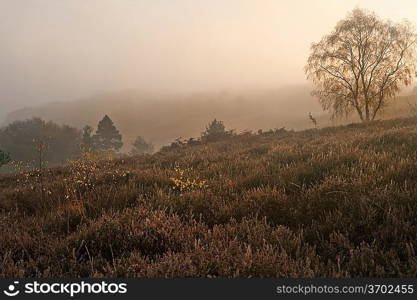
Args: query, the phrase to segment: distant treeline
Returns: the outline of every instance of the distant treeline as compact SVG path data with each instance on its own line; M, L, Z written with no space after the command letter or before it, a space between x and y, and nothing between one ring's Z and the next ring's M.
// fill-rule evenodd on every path
M96 131L88 125L82 130L66 125L59 125L51 121L47 122L39 118L35 118L23 121L16 121L5 127L0 129L0 167L7 165L1 170L11 172L18 169L39 168L43 166L56 166L65 164L69 161L80 157L86 152L109 152L121 156L128 155L119 153L123 145L123 137L109 116L105 115L103 119L98 123ZM169 145L161 148L162 151L174 150L180 147L196 145L218 141L241 135L253 134L247 130L237 135L233 130L227 130L222 121L215 119L205 127L200 137L187 139L178 138ZM131 145L130 155L140 155L154 152L154 145L138 135ZM260 130L257 134L268 134ZM285 132L284 128L279 130Z
M30 164L36 162L38 158L37 147L38 143L43 143L47 145L45 152L45 156L51 165L56 165L64 163L69 159L77 157L80 153L81 133L78 129L65 125L61 125L51 122L46 122L38 118L34 118L26 121L16 121L5 127L0 130L0 150L8 154L11 160L23 162Z
M86 126L83 131L67 125L60 125L50 121L47 122L39 118L35 118L22 121L16 121L3 128L0 129L0 167L7 165L2 169L5 171L16 171L16 167L25 169L42 166L55 166L64 164L70 160L79 158L85 151L94 152L103 151L117 153L123 145L122 136L114 125L111 119L106 115L98 124L97 129L94 134L92 127ZM132 146L131 154L142 154L152 151L154 147L139 136Z
M158 148L170 143L178 137L199 137L207 124L216 118L227 122L227 126L239 131L247 129L268 129L282 126L299 130L307 128L311 125L305 115L311 112L318 117L321 124L331 125L327 114L323 115L322 110L317 101L310 96L310 86L301 85L273 90L216 92L172 94L163 95L134 91L107 93L79 100L50 103L22 109L9 113L3 124L0 119L0 127L5 126L17 120L24 120L37 117L60 124L65 124L81 129L87 124L94 128L106 113L110 116L123 136L124 145L120 151L127 153L138 135L151 142Z

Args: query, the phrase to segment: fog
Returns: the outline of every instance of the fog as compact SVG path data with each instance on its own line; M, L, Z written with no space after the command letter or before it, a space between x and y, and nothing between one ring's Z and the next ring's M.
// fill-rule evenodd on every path
M0 120L11 110L51 101L66 101L106 91L139 90L162 92L178 92L272 88L306 82L303 69L311 43L318 40L333 28L336 22L357 6L373 10L382 17L397 20L407 17L412 23L417 23L417 11L415 1L380 1L376 0L360 1L340 1L324 0L320 1L234 0L65 0L27 0L23 1L0 0Z

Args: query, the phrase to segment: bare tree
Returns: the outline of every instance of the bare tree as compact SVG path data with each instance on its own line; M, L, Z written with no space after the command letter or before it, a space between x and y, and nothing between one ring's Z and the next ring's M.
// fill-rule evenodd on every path
M46 141L42 140L34 140L37 154L38 154L38 168L39 166L38 172L39 184L41 192L41 198L43 202L45 199L45 190L43 176L43 169L45 161L45 153L48 147L48 145Z
M402 86L409 85L416 72L416 35L411 25L406 21L395 23L378 18L374 13L359 9L355 9L347 17L339 22L332 33L323 37L320 42L312 44L311 51L305 70L308 79L312 80L316 87L312 94L318 97L323 109L332 111L334 117L346 116L355 110L363 122L374 120L377 115L398 92Z

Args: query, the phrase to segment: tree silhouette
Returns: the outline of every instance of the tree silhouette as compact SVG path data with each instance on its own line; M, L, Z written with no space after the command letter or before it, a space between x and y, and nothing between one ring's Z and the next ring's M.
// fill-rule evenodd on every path
M48 143L48 147L44 152L47 161L50 166L66 163L68 159L73 159L79 156L80 152L81 133L78 129L65 125L61 125L51 122L46 122L38 118L21 121L16 121L0 129L0 144L3 151L12 154L14 161L19 161L31 164L35 163L37 166L38 157L37 152L33 150L36 145L35 141L43 141Z
M0 150L0 168L4 165L8 164L11 160L11 158L9 154Z
M130 152L131 155L135 155L149 153L153 152L154 148L154 146L150 143L146 141L143 137L139 136L135 139L135 140L133 144L132 143L132 148Z
M387 104L388 100L392 100L399 91L401 86L409 85L416 72L416 35L408 22L394 23L380 19L373 13L358 9L354 9L347 18L339 22L332 33L323 37L321 41L312 45L310 54L305 70L308 78L317 86L313 94L318 97L323 109L332 111L334 117L345 116L352 112L356 112L362 121L367 122L375 119L377 115Z
M225 137L230 134L225 130L225 127L222 121L219 121L215 119L213 121L209 123L206 127L206 129L202 134L201 138L203 142L207 142L216 141Z
M110 151L119 151L123 145L122 141L122 137L118 130L117 130L109 116L105 115L103 119L98 123L98 127L96 133L93 137L94 148L97 150Z
M93 128L90 126L88 125L83 128L82 141L82 146L83 150L87 151L91 151L94 150L94 141L92 133L93 133Z

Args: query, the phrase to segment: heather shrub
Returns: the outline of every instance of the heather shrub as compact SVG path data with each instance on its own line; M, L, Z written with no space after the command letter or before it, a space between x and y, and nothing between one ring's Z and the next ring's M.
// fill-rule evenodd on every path
M65 167L45 169L42 175L44 180L42 197L38 172L25 170L0 177L0 277L98 277L109 276L132 277L417 277L417 263L415 250L417 246L417 168L416 135L417 117L295 132L283 130L273 130L256 134L246 132L207 142L183 143L157 153L124 158L84 156Z

